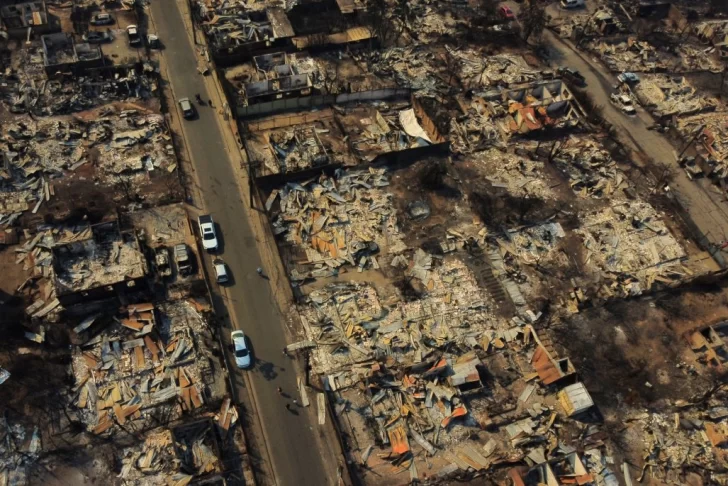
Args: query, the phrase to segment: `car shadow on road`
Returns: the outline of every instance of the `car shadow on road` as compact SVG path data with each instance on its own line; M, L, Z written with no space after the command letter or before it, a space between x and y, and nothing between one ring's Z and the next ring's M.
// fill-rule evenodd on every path
M218 245L217 249L212 253L215 255L223 255L225 248L225 239L222 231L219 224L215 221L215 234L217 238Z

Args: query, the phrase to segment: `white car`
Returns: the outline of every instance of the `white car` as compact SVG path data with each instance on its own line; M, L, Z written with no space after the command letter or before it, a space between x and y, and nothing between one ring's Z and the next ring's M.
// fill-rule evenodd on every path
M636 110L631 98L629 96L625 95L612 94L610 97L613 102L618 105L625 114L632 115L636 114Z
M220 259L214 259L213 263L216 280L220 285L229 281L229 276L226 264Z
M248 368L251 364L251 358L250 351L247 346L246 339L243 331L237 330L231 332L231 339L233 344L235 360L236 365L240 368Z
M203 248L209 251L214 251L218 249L218 241L217 239L214 221L210 215L202 215L198 217L198 222L202 239Z

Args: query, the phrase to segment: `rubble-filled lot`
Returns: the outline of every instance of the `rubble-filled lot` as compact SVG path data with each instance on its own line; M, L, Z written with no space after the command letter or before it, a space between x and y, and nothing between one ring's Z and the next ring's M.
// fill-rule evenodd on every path
M59 21L62 31L40 36L29 29L21 41L0 35L0 160L0 320L5 334L0 347L0 484L86 484L183 485L198 481L247 485L251 476L237 408L231 403L205 283L201 278L196 243L183 197L172 138L161 105L157 67L142 49L130 48L125 26L141 22L131 0L108 6L114 20L111 26L90 28L92 32L111 35L112 41L101 45L84 43L82 15L103 11L98 4L47 2L50 14Z
M152 205L180 198L179 180L176 170L177 164L173 146L163 117L131 105L111 105L70 116L35 119L20 114L2 126L0 145L8 155L1 186L2 214L1 224L9 224L21 217L31 218L33 214L52 214L55 220L64 220L79 204L64 204L63 199L70 188L75 188L71 198L86 199L88 206L102 205L102 201L91 202L98 186L106 187L116 193L111 195L119 205L140 204Z
M696 90L684 77L665 75L644 75L635 89L635 93L643 105L659 118L675 116L681 117L709 111L726 111L719 101L712 97L703 95Z
M43 67L43 51L41 43L35 39L28 45L21 46L18 42L11 40L6 47L5 55L6 67L0 75L0 106L13 113L31 113L37 116L63 115L86 110L115 101L133 101L151 108L159 106L158 78L151 63L142 62L138 57L117 60L113 65L91 69L78 77L66 74L49 78ZM119 39L119 43L127 43L125 35ZM0 116L5 117L0 109Z
M593 126L572 90L579 89L548 70L526 50L462 41L457 7L416 8L424 16L406 20L400 46L346 54L377 76L416 90L414 97L449 141L450 156L426 152L417 157L377 158L391 141L386 135L398 122L390 116L396 103L352 104L333 108L334 124L325 124L330 111L289 113L249 123L248 153L266 166L262 197L298 302L302 330L289 351L307 354L314 381L320 382L330 400L354 472L367 484L443 483L481 478L513 484L619 484L629 479L647 484L718 484L722 483L721 412L710 408L675 408L707 391L702 382L714 372L691 367L675 353L690 355L683 328L662 330L660 316L646 321L624 309L652 307L638 298L666 293L719 270L708 254L697 247L655 183L637 175L617 141ZM608 36L628 30L621 12L602 10L571 21L569 30L588 18L599 37L587 45L613 60L613 70L673 72L712 68L713 56L687 42L673 55L644 41L612 42ZM709 117L722 107L682 78L652 73L634 88L634 95L658 117ZM718 363L723 353L722 326L708 330L702 329L704 362ZM720 149L720 138L700 138L714 150ZM643 363L645 354L659 355L655 368ZM337 151L332 139L345 138L347 147ZM711 397L710 407L718 407L721 389ZM287 162L306 174L298 176L287 170ZM717 301L706 302L706 312L720 308ZM682 131L695 130L704 118ZM710 129L722 126L716 117Z
M597 55L614 72L632 71L637 72L660 72L679 73L705 71L722 71L722 64L717 55L706 53L703 44L689 42L681 44L674 49L662 46L656 47L648 41L642 41L635 38L630 38L627 40L614 43L609 40L596 39L585 44L584 48Z
M393 154L432 150L443 146L447 141L438 131L423 108L417 102L390 100L370 103L352 104L325 109L313 113L273 116L249 123L246 144L247 151L262 176L293 173L329 165L353 166Z

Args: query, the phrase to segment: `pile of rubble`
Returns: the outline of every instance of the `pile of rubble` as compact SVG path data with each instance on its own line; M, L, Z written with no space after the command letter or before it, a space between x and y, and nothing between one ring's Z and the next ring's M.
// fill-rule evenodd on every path
M523 198L535 197L543 200L555 198L554 193L544 176L545 166L544 162L495 149L490 149L480 152L474 153L468 157L468 163L473 165L481 174L490 174L484 177L493 185L491 186L506 189L510 195Z
M717 162L716 170L720 178L728 177L728 124L725 123L726 117L726 112L722 111L714 113L707 113L677 118L677 128L681 135L687 140L699 135L698 141L700 145L699 152L708 160L712 160ZM698 134L699 129L702 133Z
M4 164L0 171L0 224L9 224L30 208L35 214L43 201L49 201L55 194L53 181L68 176L86 163L98 169L98 178L110 186L123 179L140 186L148 179L149 173L155 170L174 171L177 165L173 147L162 116L154 114L144 114L137 110L117 110L113 107L106 107L90 112L85 112L76 116L33 119L29 116L21 115L12 122L4 124L0 133L0 152L4 153Z
M506 87L515 84L532 82L540 78L540 72L530 68L521 56L507 54L503 54L485 57L482 53L473 49L456 49L446 46L448 55L455 59L457 68L456 74L465 89L479 90L491 86L502 86Z
M640 482L647 478L669 484L684 484L685 468L697 468L707 472L710 484L727 484L728 474L724 472L725 456L724 446L728 441L728 410L718 397L711 399L703 411L692 407L685 407L686 403L676 403L672 413L663 412L653 413L632 413L623 419L628 428L622 434L642 444L645 463L636 480Z
M686 116L718 109L719 103L715 98L704 96L698 93L694 87L682 76L656 75L643 75L639 83L635 88L635 92L642 105L651 111L656 117Z
M298 263L304 270L292 269L291 278L296 281L311 277L321 277L335 274L340 267L347 264L360 270L370 267L379 268L376 255L380 250L390 254L397 254L405 249L398 230L396 213L392 203L392 195L380 189L389 184L385 169L371 169L367 171L353 171L337 170L335 177L322 176L316 180L311 180L301 183L288 183L280 190L273 190L266 203L266 208L271 209L276 200L278 204L273 213L274 234L282 236L286 242L303 248L305 255Z
M553 158L554 165L569 178L572 190L581 197L604 198L612 196L620 189L626 187L628 183L626 178L608 152L596 141L586 138L572 136L559 146Z
M652 206L642 201L613 201L609 207L599 210L582 214L582 227L575 232L582 237L586 253L585 261L590 262L599 268L604 282L600 290L607 296L627 297L640 294L652 288L655 281L670 283L676 278L685 277L689 272L681 265L686 256L685 250L675 238Z
M118 231L115 224L93 226L88 238L74 236L71 241L55 243L52 248L53 282L56 293L60 295L69 294L115 284L126 280L131 281L144 277L148 271L146 261L138 242L133 235Z
M595 40L584 43L585 48L599 55L604 63L614 72L648 72L665 71L675 73L703 71L719 72L722 68L722 64L701 47L683 43L670 52L666 52L655 47L647 41L641 41L630 37L627 41L617 43Z
M63 77L55 79L47 79L45 75L30 76L31 71L12 71L4 76L0 75L0 82L5 82L5 89L0 89L0 102L6 105L9 111L16 114L31 113L36 116L46 116L63 115L91 109L102 104L119 101L147 100L156 95L158 90L158 82L152 66L146 64L138 66L108 68L108 72L89 73L75 78Z
M145 429L158 424L159 414L163 414L166 422L176 420L186 413L194 413L202 408L205 401L203 389L211 374L210 363L200 351L199 332L204 332L205 322L188 302L163 303L158 309L152 304L133 304L126 307L117 318L96 320L98 316L87 317L74 330L83 344L74 348L72 370L75 381L75 395L76 413L87 429L95 434L113 433L118 426ZM100 333L90 339L88 331L93 326Z
M435 97L440 93L448 92L447 76L437 75L444 66L430 50L423 46L414 46L402 48L396 47L381 51L371 52L368 56L372 65L372 71L382 78L393 77L399 86L418 90L418 96L429 97Z

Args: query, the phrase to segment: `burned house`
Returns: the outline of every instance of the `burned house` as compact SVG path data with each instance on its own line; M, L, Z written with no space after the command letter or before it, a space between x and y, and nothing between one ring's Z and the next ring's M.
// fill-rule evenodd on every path
M366 100L370 96L387 96L384 100L356 103L347 103L323 109L305 116L291 119L294 123L283 123L275 118L248 123L249 133L246 139L246 149L263 176L298 172L331 164L347 166L383 161L409 160L435 153L441 153L448 148L448 141L442 136L422 105L413 96L408 100L396 96L397 92L409 93L408 90L383 89L371 92L338 95L327 98L345 100Z
M536 82L525 86L515 87L489 99L489 106L494 117L499 118L498 124L503 134L508 138L517 135L526 135L531 133L557 129L572 129L579 125L583 112L570 91L562 80L558 80Z
M228 66L245 60L256 54L274 48L285 47L294 33L286 14L282 9L274 8L263 10L251 11L244 7L236 5L228 5L209 10L203 6L199 9L200 15L204 20L202 24L210 46L212 56L219 66Z
M19 38L24 38L31 34L40 35L60 31L60 26L48 13L45 0L36 0L32 1L20 0L10 0L2 2L0 9L0 23L5 29L10 37Z
M134 234L120 230L117 220L91 226L90 238L54 246L52 250L52 264L54 272L54 285L58 299L65 306L81 301L111 297L127 291L136 290L142 283L148 272L147 263Z
M43 61L45 70L49 77L62 73L70 71L77 73L82 71L88 68L99 67L104 64L104 60L101 50L99 46L86 43L76 43L72 34L61 33L42 35L43 57Z
M597 484L616 484L615 482L597 483L597 479L590 473L577 453L573 452L549 461L544 460L531 468L523 467L518 467L509 471L509 476L514 486L563 486L575 484L582 486L589 486ZM537 462L540 458L533 454L534 462ZM612 477L616 482L616 478L612 473Z
M294 97L306 96L312 94L312 81L309 74L297 72L293 64L289 64L287 54L280 52L256 56L253 60L257 76L242 88L241 93L244 106L267 101L271 101Z

